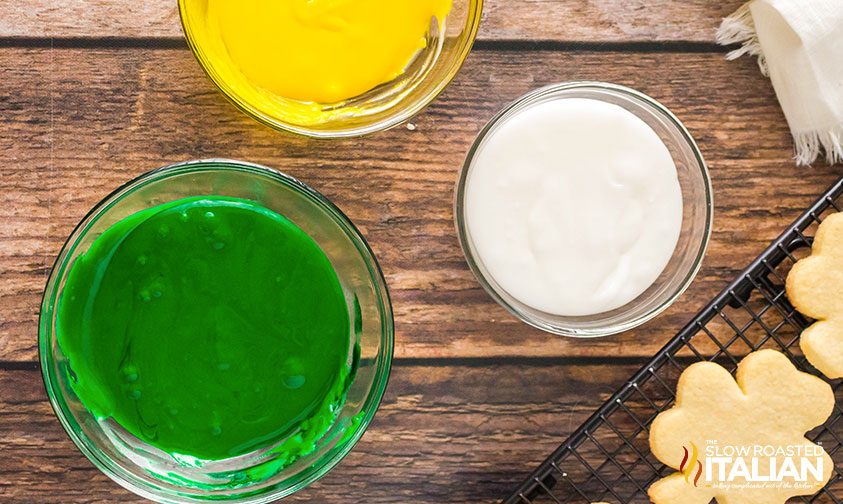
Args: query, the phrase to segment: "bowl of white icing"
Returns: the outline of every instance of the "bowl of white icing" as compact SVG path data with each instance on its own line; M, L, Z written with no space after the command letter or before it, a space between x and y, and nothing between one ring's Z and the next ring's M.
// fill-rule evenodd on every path
M468 263L481 285L501 305L528 324L555 334L580 337L604 336L628 330L650 320L671 305L691 283L699 269L709 241L713 216L712 190L708 170L697 145L685 127L666 107L644 94L623 86L597 82L573 82L545 87L523 96L496 115L481 131L468 154L456 188L455 212L458 235Z

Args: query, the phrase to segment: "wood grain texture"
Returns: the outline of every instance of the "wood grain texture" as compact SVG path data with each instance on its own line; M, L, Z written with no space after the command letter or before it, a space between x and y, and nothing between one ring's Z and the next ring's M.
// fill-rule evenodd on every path
M434 105L414 120L414 132L402 127L361 139L320 141L278 133L258 125L232 108L206 79L186 49L22 49L0 49L0 68L6 69L0 100L0 149L7 161L0 169L0 223L0 361L30 361L36 358L38 303L48 267L76 223L100 199L128 179L157 166L193 158L232 157L267 164L299 178L334 200L363 231L381 262L394 299L398 357L499 356L650 356L838 176L839 170L820 163L812 168L796 168L791 160L791 142L787 127L769 84L751 60L727 62L717 53L660 53L517 51L475 51L457 80ZM707 258L696 281L678 303L653 322L623 335L588 342L555 337L518 323L483 292L465 265L453 228L453 186L467 149L484 122L509 101L543 84L576 79L601 79L634 86L662 101L683 120L697 140L710 166L715 192L715 226Z
M25 5L0 1L0 154L0 318L0 503L77 503L143 502L108 480L73 447L49 407L38 372L27 363L37 359L37 325L40 297L49 269L66 236L88 210L115 187L149 169L190 158L231 157L262 163L294 175L332 198L362 230L380 259L393 296L397 328L396 365L381 410L362 441L342 464L313 487L291 498L289 502L476 503L499 501L835 179L841 170L821 164L807 170L793 166L788 130L770 85L750 59L729 63L711 43L715 28L743 0L487 0L479 46L453 85L407 129L402 127L361 139L321 142L270 131L240 114L219 95L182 45L176 1L34 0ZM453 229L453 186L465 154L481 126L502 106L529 90L548 83L582 79L605 80L633 86L663 102L686 123L708 160L715 188L715 224L708 256L696 281L678 303L654 321L624 335L589 342L553 337L521 324L490 300L468 272ZM711 325L714 332L731 330L723 321ZM48 37L62 38L51 52ZM108 37L120 46L102 48Z
M470 366L396 366L381 408L361 441L342 463L318 483L284 502L453 503L497 502L504 497L571 432L634 371L634 366ZM0 371L0 486L0 503L50 503L77 504L143 502L107 479L77 450L62 429L48 404L38 371Z
M645 362L622 361L578 364L564 361L523 359L518 365L501 361L461 362L449 359L432 362L401 363L394 367L387 392L372 425L350 455L321 481L283 502L460 503L493 503L510 494L524 478ZM0 371L0 454L0 502L84 504L114 502L146 503L111 482L78 452L61 427L50 408L37 370ZM661 381L649 380L621 408L607 417L612 426L604 425L591 431L592 439L579 447L576 453L595 468L604 461L606 452L619 453L617 461L636 467L635 475L646 480L653 476L644 464L638 463L634 450L624 448L618 434L622 433L639 452L648 452L648 437L638 426L655 415L653 404L668 406L679 371L670 365L660 371ZM560 465L582 484L584 467L572 457ZM581 488L592 488L594 500L606 498L605 490L593 480ZM600 472L610 482L623 476L611 463ZM843 450L831 453L837 465L843 464ZM836 441L826 435L826 446L836 446ZM843 491L843 483L837 481L834 492ZM631 502L643 503L647 500L641 495ZM649 463L661 466L650 454ZM839 389L837 399L843 399L843 389ZM814 501L825 504L828 498Z
M596 42L685 41L712 42L714 31L722 18L735 10L742 0L709 1L704 0L487 0L480 35L480 40L499 40L503 39ZM0 2L0 37L130 37L177 38L182 36L176 0L150 0L143 2L115 2L107 0L32 0L24 9L16 2Z

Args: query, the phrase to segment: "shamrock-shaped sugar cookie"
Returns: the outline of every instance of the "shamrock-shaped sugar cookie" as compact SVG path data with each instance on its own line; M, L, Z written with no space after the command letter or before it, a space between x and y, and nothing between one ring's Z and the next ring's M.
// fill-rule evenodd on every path
M720 504L783 504L790 497L814 494L826 484L833 471L833 460L818 446L806 439L804 434L826 420L834 408L834 395L830 386L819 378L799 371L785 355L772 350L762 350L748 355L739 365L735 379L725 368L710 362L696 363L686 369L679 378L675 406L657 416L650 430L651 451L660 461L679 471L654 483L647 492L655 504L708 504L713 498Z
M809 362L829 378L843 378L843 212L828 216L820 226L814 241L811 255L797 262L787 277L786 287L787 295L794 307L802 313L818 320L801 334L800 345Z

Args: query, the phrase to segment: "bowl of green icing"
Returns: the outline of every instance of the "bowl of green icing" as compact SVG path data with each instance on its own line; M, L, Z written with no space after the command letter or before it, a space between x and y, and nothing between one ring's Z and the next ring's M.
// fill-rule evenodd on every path
M46 388L56 414L75 444L106 475L135 493L160 502L271 502L301 489L333 468L361 437L377 409L386 386L393 349L393 320L386 284L373 253L349 219L323 196L291 177L261 166L226 159L182 163L146 173L113 192L94 208L74 230L58 256L46 286L39 325L40 360Z

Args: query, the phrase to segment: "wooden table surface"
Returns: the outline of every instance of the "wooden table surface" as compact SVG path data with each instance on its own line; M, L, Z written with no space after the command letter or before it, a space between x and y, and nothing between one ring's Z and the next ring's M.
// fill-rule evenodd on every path
M796 168L792 160L791 138L770 84L750 57L728 63L712 37L719 20L740 5L732 0L487 0L480 37L461 74L437 101L412 121L416 129L401 127L360 139L321 141L272 132L232 108L205 77L181 37L175 0L33 0L0 2L0 254L0 502L43 503L142 502L101 475L73 446L54 417L43 390L37 362L37 319L41 293L51 265L67 235L88 209L119 184L151 168L194 158L227 157L267 164L301 179L335 201L361 229L381 262L394 300L396 331L395 365L383 405L362 441L333 472L289 501L393 503L496 502L503 497L808 205L842 173L839 167ZM696 138L709 165L715 192L715 221L710 249L698 278L677 303L659 318L628 334L591 341L556 338L517 322L483 292L464 263L452 224L453 185L467 149L482 125L501 107L527 91L549 83L586 79L610 81L638 88L671 108Z

